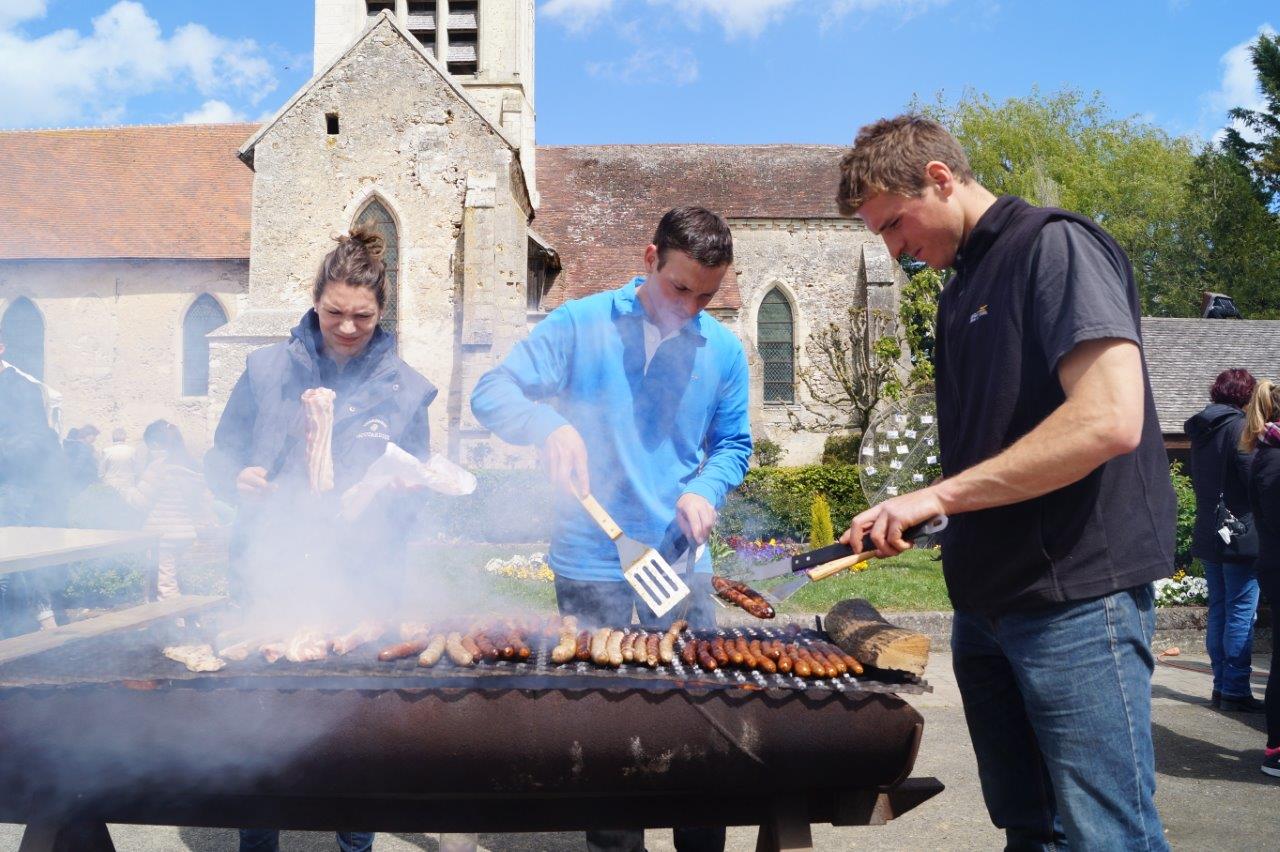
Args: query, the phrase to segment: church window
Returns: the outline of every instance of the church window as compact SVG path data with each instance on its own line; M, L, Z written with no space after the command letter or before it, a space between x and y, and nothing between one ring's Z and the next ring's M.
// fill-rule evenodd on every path
M794 327L792 309L786 298L776 287L766 295L760 306L757 321L758 350L763 366L763 399L765 403L783 404L795 402L794 351Z
M479 29L478 0L450 0L448 8L447 33L449 50L447 63L449 72L457 76L475 75L478 70Z
M201 294L188 310L183 321L183 396L204 396L208 394L209 372L209 345L206 335L228 322L226 313L216 299L208 294Z
M355 219L354 225L371 229L380 235L384 242L383 260L386 266L386 296L382 318L380 324L386 332L395 333L396 323L398 284L398 230L391 213L381 201L375 198L366 205Z
M326 130L328 135L338 135L340 131L339 115L335 112L330 112L325 114L326 122Z
M382 11L387 11L395 15L395 0L366 0L367 17L370 19L376 18Z
M406 27L410 32L422 45L425 50L434 53L435 49L437 24L437 5L435 0L410 0L407 5Z
M44 343L45 331L43 318L30 300L24 297L18 299L11 304L0 321L0 339L4 340L5 350L1 358L24 372L42 381L44 377Z

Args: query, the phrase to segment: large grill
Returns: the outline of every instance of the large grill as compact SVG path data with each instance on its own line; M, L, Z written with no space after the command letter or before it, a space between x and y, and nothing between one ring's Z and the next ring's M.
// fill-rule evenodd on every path
M933 779L906 783L922 733L921 717L893 693L926 689L924 683L881 672L819 680L733 671L710 673L683 666L602 670L589 663L551 665L542 647L526 663L500 661L469 668L378 662L376 644L316 663L244 661L212 674L193 674L158 653L175 635L158 627L109 635L0 665L0 819L28 822L29 849L52 848L57 837L79 849L106 848L104 822L402 831L515 831L710 824L761 824L765 847L816 822L879 823L942 789ZM747 636L768 637L774 629L736 628Z

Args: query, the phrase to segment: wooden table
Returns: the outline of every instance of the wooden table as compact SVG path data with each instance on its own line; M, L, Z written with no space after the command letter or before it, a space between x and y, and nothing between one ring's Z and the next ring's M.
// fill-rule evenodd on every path
M77 561L143 553L148 574L155 572L157 536L150 532L36 527L0 527L0 575L38 570ZM224 601L224 597L181 595L170 599L153 601L53 628L0 640L0 663L113 631L138 627L159 619L179 617Z

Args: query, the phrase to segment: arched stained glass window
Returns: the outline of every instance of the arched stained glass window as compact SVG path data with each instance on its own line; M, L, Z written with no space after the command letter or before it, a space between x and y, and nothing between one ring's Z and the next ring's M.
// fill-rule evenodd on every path
M208 394L209 372L209 343L205 335L227 323L227 316L218 301L208 294L201 294L189 308L183 322L183 396L203 396Z
M394 219L382 202L375 198L368 203L356 218L354 225L371 228L382 236L385 245L383 259L386 265L386 299L380 324L384 330L392 333L396 332L396 325L398 286L398 232Z
M3 359L34 378L44 381L44 358L45 330L43 318L30 300L22 296L11 304L0 321L0 335L5 345Z
M785 296L776 287L766 295L760 306L757 322L758 351L763 365L763 399L765 403L781 404L794 402L795 396L794 367L794 330L791 306Z

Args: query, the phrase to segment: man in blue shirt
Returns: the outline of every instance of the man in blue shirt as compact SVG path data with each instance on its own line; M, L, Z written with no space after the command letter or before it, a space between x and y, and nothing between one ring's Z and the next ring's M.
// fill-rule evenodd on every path
M549 555L561 614L578 616L585 623L619 627L631 624L633 606L646 627L664 628L624 581L615 546L579 504L576 495L593 494L630 538L655 546L674 522L692 543L708 539L726 494L743 480L751 450L748 416L748 371L743 347L735 335L704 311L719 288L732 259L732 235L721 216L696 206L667 211L643 254L646 274L617 289L566 303L551 314L495 368L479 379L470 403L478 420L505 441L539 446L549 476L556 488L556 518ZM665 621L685 616L695 628L715 626L709 592L710 560L705 554L696 566L688 606L678 606ZM724 829L676 830L677 849L723 849ZM588 833L591 848L642 849L642 831Z

